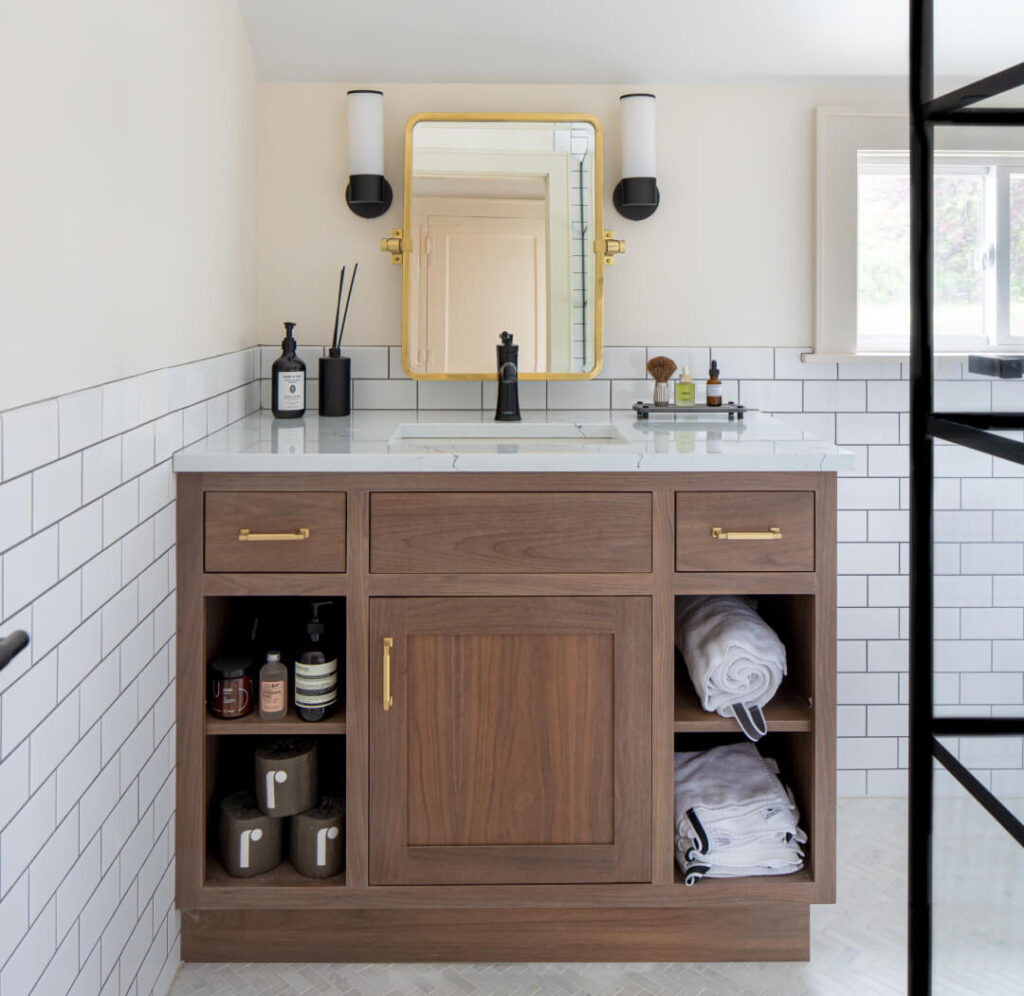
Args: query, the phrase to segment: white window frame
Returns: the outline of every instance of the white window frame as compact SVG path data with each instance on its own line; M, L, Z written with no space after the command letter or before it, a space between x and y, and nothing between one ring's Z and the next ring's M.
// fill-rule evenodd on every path
M904 338L874 345L868 350L857 348L857 210L858 154L869 153L881 163L888 156L908 156L909 119L904 113L854 109L821 108L817 109L817 177L815 350L806 359L834 360L856 358L906 358L910 344ZM936 134L943 146L936 156L948 165L977 166L980 160L996 165L998 198L1008 199L1009 173L1021 171L1023 141L1021 129L948 128ZM951 355L997 346L1002 352L1024 352L1024 336L1005 336L996 343L981 337L937 343L936 354ZM1000 259L995 270L1006 278L993 285L986 306L995 307L997 327L1008 330L1009 292L1008 259ZM1000 254L1009 253L1008 231L999 230L996 241ZM1000 213L999 225L1008 225L1008 211Z

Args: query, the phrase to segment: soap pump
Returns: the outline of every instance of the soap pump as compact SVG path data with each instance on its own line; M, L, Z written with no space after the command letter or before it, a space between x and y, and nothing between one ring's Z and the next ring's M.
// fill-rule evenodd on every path
M312 619L307 623L306 630L311 645L309 649L301 654L295 665L294 700L297 714L304 720L313 722L325 719L333 713L338 699L338 663L336 655L329 660L320 642L325 630L324 623L319 618L318 612L322 607L334 604L330 601L312 602Z
M293 334L294 322L284 322L286 335L282 342L282 354L272 365L272 411L275 418L301 418L305 411L306 368L304 363L296 354L297 344Z

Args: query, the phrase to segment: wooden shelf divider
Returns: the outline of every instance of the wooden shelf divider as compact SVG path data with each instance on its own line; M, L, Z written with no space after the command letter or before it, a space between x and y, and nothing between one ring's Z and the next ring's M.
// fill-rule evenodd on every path
M704 710L693 688L685 668L677 668L673 730L677 732L701 733L722 732L742 734L736 719L722 717ZM784 681L773 699L767 705L764 710L769 732L809 732L812 728L812 710L809 702L793 685Z
M303 721L296 713L294 707L290 705L287 716L278 720L266 720L261 718L256 710L244 717L233 719L220 719L207 712L206 719L206 734L211 735L321 735L346 733L346 718L344 706L340 707L332 717L316 722Z
M257 891L268 888L294 888L317 889L333 888L337 889L346 887L346 874L343 869L339 874L326 878L318 879L302 875L295 868L287 857L275 868L262 874L247 878L231 876L226 872L218 859L213 853L208 853L206 863L206 878L204 889L217 888L244 889Z

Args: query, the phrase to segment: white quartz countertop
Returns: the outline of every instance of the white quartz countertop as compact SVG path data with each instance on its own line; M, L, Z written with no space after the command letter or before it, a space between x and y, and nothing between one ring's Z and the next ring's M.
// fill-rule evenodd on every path
M749 412L744 420L729 421L726 416L655 416L639 422L633 412L526 412L519 423L495 423L491 411L363 411L341 418L321 418L313 413L296 420L275 420L269 411L256 412L177 452L172 460L175 472L617 472L839 471L854 467L853 453L816 439L776 418Z

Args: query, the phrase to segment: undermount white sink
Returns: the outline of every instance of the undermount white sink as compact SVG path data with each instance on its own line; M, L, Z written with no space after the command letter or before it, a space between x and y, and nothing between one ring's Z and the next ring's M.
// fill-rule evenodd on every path
M484 444L489 443L530 445L557 443L559 441L586 442L605 444L625 441L617 426L609 424L494 422L453 423L404 423L399 425L389 440L389 444L403 443L418 443L436 448L452 449L470 443Z

